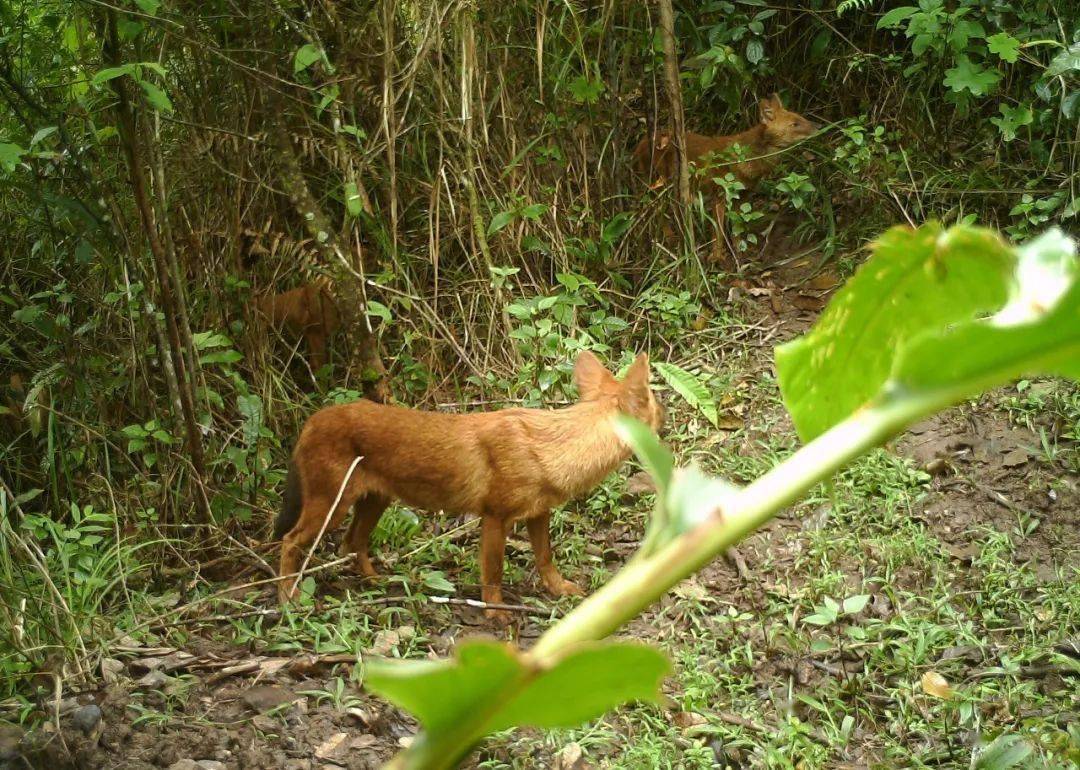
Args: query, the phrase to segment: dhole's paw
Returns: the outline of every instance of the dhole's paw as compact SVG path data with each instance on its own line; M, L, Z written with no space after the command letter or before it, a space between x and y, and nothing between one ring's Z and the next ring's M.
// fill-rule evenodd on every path
M294 579L278 582L278 591L277 589L279 603L284 605L289 603L298 596L299 592L298 587L294 587Z
M565 579L560 579L559 581L550 583L547 587L550 594L556 597L571 596L583 596L585 592L580 586L573 582Z
M361 560L357 558L348 566L349 571L358 576L369 579L378 577L378 573L369 560Z
M491 621L495 625L503 627L510 625L511 620L511 615L507 610L490 609L486 609L484 614L487 619Z

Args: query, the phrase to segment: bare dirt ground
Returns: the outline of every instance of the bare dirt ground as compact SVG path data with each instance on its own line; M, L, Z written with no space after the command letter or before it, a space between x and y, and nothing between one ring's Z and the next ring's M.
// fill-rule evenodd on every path
M919 493L902 514L938 555L932 565L896 556L870 531L847 549L814 551L816 541L841 539L842 531L889 493L872 487L854 490L866 506L832 504L827 492L775 521L740 547L739 562L720 559L629 627L627 634L662 644L675 663L667 707L635 707L605 720L603 735L588 730L547 737L531 730L496 739L469 760L469 767L631 767L786 766L767 752L772 745L802 746L796 738L775 739L785 716L799 716L809 745L831 742L828 721L806 703L832 691L854 703L856 720L847 745L821 755L795 748L784 761L799 767L907 766L895 751L925 752L937 766L967 766L967 755L945 754L928 718L897 717L904 710L932 709L908 693L893 670L874 678L873 645L820 653L784 640L782 631L803 629L804 603L794 602L826 581L838 597L865 592L872 596L862 615L882 623L897 622L906 610L897 596L942 595L981 643L947 643L948 656L963 663L973 683L996 675L1007 632L980 628L980 607L970 603L994 591L987 533L1025 531L1005 560L1034 571L1035 583L1019 586L1004 578L999 591L1027 591L1076 567L1080 544L1080 497L1076 482L1039 456L1040 437L996 406L1000 394L934 418L905 435L895 448L923 476ZM217 768L325 770L377 768L416 733L416 722L356 686L356 655L270 648L254 636L234 636L234 621L215 619L210 615L184 627L184 644L125 644L104 652L105 685L79 694L65 693L57 731L0 736L0 767L213 770ZM812 275L807 260L742 279L728 297L748 320L740 376L747 381L769 376L772 346L804 330L837 280L829 275ZM369 655L446 655L455 641L474 633L496 633L473 608L394 601L401 585L391 584L375 590L379 604L350 606L367 638ZM792 433L778 402L749 399L740 412L746 429L686 440L684 455L762 456L768 433ZM640 534L641 518L612 522L587 534L584 558L610 572L632 553ZM1054 702L1077 704L1076 678L1054 666L1027 661L1017 681L1058 697ZM541 596L528 553L510 549L525 577L516 587L521 596ZM548 621L520 613L513 633L526 646ZM319 581L330 596L356 584L345 575ZM696 666L722 681L717 690L697 691ZM435 560L452 582L469 583L459 563ZM658 760L642 748L652 729L658 737ZM1015 623L1038 635L1037 621L1016 617ZM832 554L827 571L812 559L817 552ZM465 530L464 549L474 548L475 532ZM752 660L735 660L738 649L753 650ZM279 621L269 614L257 628L269 628ZM972 736L958 735L953 743L964 747ZM912 662L910 680L926 667ZM1019 724L1022 713L1001 720ZM935 589L948 576L946 592Z

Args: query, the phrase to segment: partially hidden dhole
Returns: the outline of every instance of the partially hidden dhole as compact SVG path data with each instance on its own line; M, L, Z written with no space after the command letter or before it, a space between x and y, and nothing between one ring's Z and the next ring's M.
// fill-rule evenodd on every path
M257 310L275 326L287 329L292 333L302 336L308 351L309 363L312 372L316 372L327 362L327 343L340 324L339 314L327 283L321 280L278 294L269 294L259 297L256 302Z
M747 189L751 189L776 166L778 152L814 134L821 127L799 114L785 109L777 93L759 102L759 123L746 131L726 136L710 136L685 132L687 162L700 167L710 162L717 165L717 175L722 176L730 171ZM644 137L634 149L632 157L635 170L651 179L657 179L653 187L674 179L678 174L676 153L669 134L659 131L652 138ZM716 221L716 237L712 257L718 261L724 257L723 224L726 212L724 192L716 184L707 184L700 187L707 200L712 199ZM739 162L732 162L738 156L746 159Z
M562 577L552 558L549 528L552 509L591 490L630 455L629 447L616 435L615 417L626 414L658 430L664 414L649 385L648 355L639 354L620 382L587 350L578 356L573 372L580 399L571 406L554 410L517 408L466 414L427 412L363 400L324 408L308 418L291 458L282 509L275 526L275 539L282 539L279 596L284 603L296 595L297 574L307 550L326 522L326 532L341 525L350 507L354 512L340 551L353 556L353 570L366 577L377 574L369 557L369 538L384 510L395 500L427 511L477 515L482 519L480 570L482 600L489 604L501 604L504 550L508 533L515 520L525 520L539 575L547 591L556 596L582 593L580 587ZM505 623L507 613L489 607L485 613ZM347 482L345 478L355 458L360 458ZM340 502L330 512L340 490Z

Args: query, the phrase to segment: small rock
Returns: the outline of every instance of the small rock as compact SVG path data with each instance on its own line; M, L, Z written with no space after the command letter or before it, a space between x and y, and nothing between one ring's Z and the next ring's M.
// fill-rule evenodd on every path
M293 693L279 686L263 685L250 688L241 696L244 703L257 712L265 712L290 702L294 699Z
M348 738L348 734L344 732L340 732L333 735L319 746L315 751L316 758L324 760L333 760L344 754L347 747L346 742Z
M377 744L378 740L374 735L368 734L363 734L352 739L352 740L349 744L349 750L365 749Z
M100 707L94 703L81 707L74 711L71 716L71 724L85 734L90 734L100 723L102 719L102 712Z
M155 690L159 690L169 683L170 677L159 670L152 670L135 682L136 685L141 688L145 688Z
M415 736L410 735L398 738L398 745L402 748L406 749L414 742Z
M196 761L196 766L202 770L226 770L226 765L222 762L214 760L205 759Z
M1029 457L1028 453L1022 449L1014 449L1006 454L1002 459L1002 465L1005 467L1016 467L1024 464L1028 461Z
M277 720L265 715L261 714L254 717L251 721L252 726L261 732L272 733L280 732L281 726Z
M64 716L78 709L80 705L78 700L74 696L60 700L57 706L57 712L59 716Z
M365 652L371 655L385 657L403 640L397 630L384 629L377 632L372 645Z
M126 669L122 661L112 658L103 658L100 665L102 679L107 685L118 681L120 674Z
M177 760L177 761L168 766L168 770L201 770L198 764L195 760L188 758Z

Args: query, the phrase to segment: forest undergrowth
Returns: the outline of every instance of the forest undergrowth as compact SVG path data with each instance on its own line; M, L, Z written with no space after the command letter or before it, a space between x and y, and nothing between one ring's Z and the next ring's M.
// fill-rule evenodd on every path
M132 0L119 3L7 2L0 9L0 546L0 766L21 751L44 767L169 767L186 759L241 767L376 767L416 733L416 724L363 690L365 657L446 655L460 637L493 630L465 600L479 598L476 523L394 507L375 532L379 582L359 583L323 548L296 607L281 613L271 596L277 553L270 534L292 445L304 420L319 407L372 395L423 408L461 411L570 402L575 354L591 349L617 370L648 350L670 413L666 440L678 454L739 483L753 479L799 445L778 393L771 348L804 331L865 256L865 244L893 223L981 223L1022 243L1053 224L1075 234L1080 201L1080 13L1063 3L968 0L673 3L676 63L686 129L728 135L758 123L760 101L774 92L822 130L778 154L778 167L753 191L720 165L711 172L726 203L726 265L710 261L714 210L704 195L680 202L678 184L654 187L630 168L633 145L673 119L657 6L634 3L199 3ZM500 734L469 761L479 767L968 767L976 748L1002 734L1024 736L1029 766L1069 767L1080 755L1077 676L1080 396L1074 385L1035 378L958 407L862 461L632 624L628 635L660 643L675 664L663 704L626 707L581 729ZM554 517L556 562L579 583L598 589L640 543L652 497L633 463ZM322 280L341 317L326 366L312 367L309 340L266 324L258 299ZM511 635L526 644L578 601L545 597L520 534L511 538L506 577L517 609ZM71 721L91 704L102 709L87 731Z

